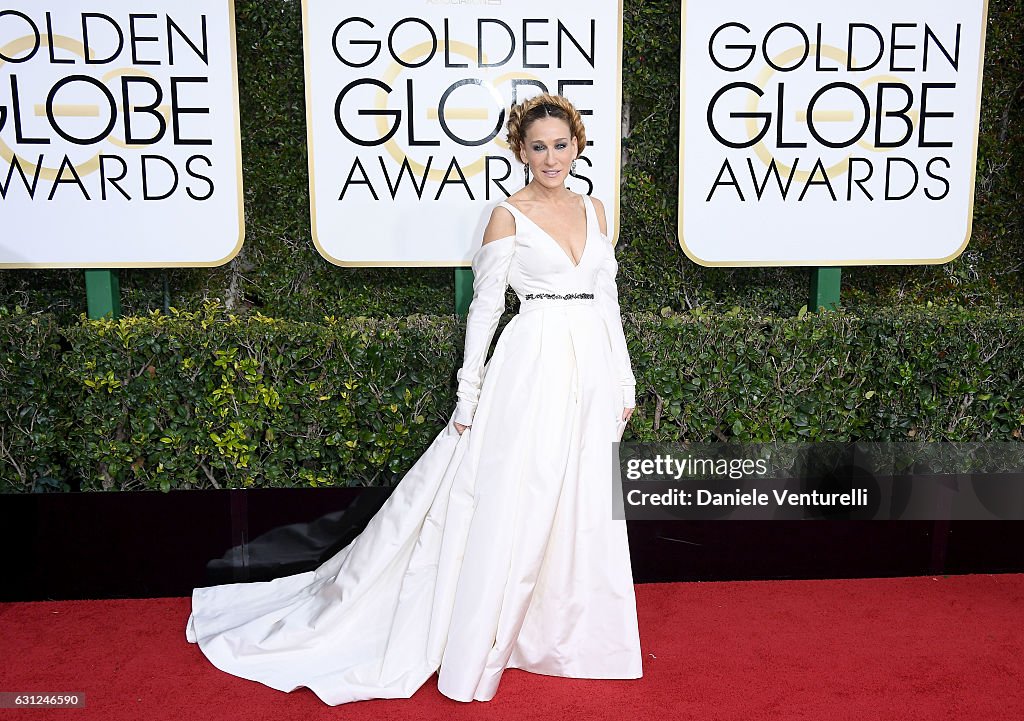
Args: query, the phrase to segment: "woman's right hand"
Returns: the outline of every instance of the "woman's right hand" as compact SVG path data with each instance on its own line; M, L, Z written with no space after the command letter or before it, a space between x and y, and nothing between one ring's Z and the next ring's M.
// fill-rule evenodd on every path
M463 432L467 428L471 427L469 426L463 425L456 422L453 422L456 429L460 436Z

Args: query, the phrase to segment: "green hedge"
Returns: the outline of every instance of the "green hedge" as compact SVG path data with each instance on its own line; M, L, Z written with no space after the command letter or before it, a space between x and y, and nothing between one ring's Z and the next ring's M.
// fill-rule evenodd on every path
M448 387L456 360L456 318L346 319L327 318L322 324L282 321L256 314L242 319L209 302L201 311L162 313L60 327L49 318L19 314L0 320L0 386L10 390L0 402L0 477L5 491L30 490L39 477L63 479L65 486L81 490L306 485L349 483L389 484L394 473L407 467L438 428L437 410L454 402Z
M455 316L411 316L407 318L327 318L318 324L231 314L210 302L200 310L59 326L50 315L0 314L0 492L392 484L411 466L451 416L464 327ZM749 313L627 314L626 331L638 380L638 407L625 438L644 441L1019 440L1024 420L1024 313L933 306L914 310L882 311L861 317L839 312L782 317Z
M206 298L219 297L242 313L252 310L274 317L317 322L325 315L445 314L454 308L452 270L440 268L337 268L318 256L309 235L300 1L296 0L236 0L247 236L242 254L219 269L128 270L121 273L124 312L139 315L170 305L198 311ZM794 313L805 303L809 271L798 268L704 268L689 261L679 249L675 233L679 94L679 0L624 0L624 98L631 118L624 144L629 159L623 168L621 259L623 306L631 311L687 310L699 305L723 309L739 304L759 312ZM941 266L856 267L844 271L844 303L855 309L940 299L967 304L1020 306L1022 289L1020 269L1024 263L1024 212L1020 180L1024 175L1024 5L1017 0L990 0L974 238L958 260ZM47 310L69 323L85 307L82 271L11 271L0 273L0 306Z

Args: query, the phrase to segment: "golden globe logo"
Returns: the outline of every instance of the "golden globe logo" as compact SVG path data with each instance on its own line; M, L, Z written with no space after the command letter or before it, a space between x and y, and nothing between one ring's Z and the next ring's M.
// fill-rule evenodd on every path
M348 142L366 148L381 147L387 152L366 163L364 156L356 156L338 196L340 201L358 185L378 200L384 193L394 200L404 182L422 199L429 180L437 201L450 186L460 186L471 201L482 190L487 199L499 191L509 196L516 188L510 181L513 167L504 134L508 106L522 99L524 86L529 92L563 92L579 80L562 78L551 88L539 74L509 67L519 53L524 65L561 66L569 61L568 52L575 51L577 58L592 67L595 39L593 23L577 28L561 21L552 21L549 28L537 28L538 20L528 21L519 32L502 19L480 18L476 24L475 45L454 38L446 21L439 30L420 18L401 18L389 27L379 27L366 18L347 17L337 24L331 39L336 59L349 68L365 69L365 75L351 80L337 93L333 115L338 130ZM361 116L373 117L373 133L356 131ZM530 46L550 45L557 55L545 55ZM432 65L449 72L419 72ZM482 175L479 184L469 180ZM582 172L574 177L587 180Z
M949 160L938 154L928 158L922 169L909 158L889 157L879 168L871 158L853 154L853 148L875 153L891 153L909 145L936 149L952 147L952 141L927 120L952 117L951 111L934 109L943 102L942 92L956 90L955 82L909 82L899 75L941 60L954 72L959 71L961 44L959 27L946 38L926 24L914 40L906 36L913 24L893 24L888 41L877 27L862 23L848 24L846 49L812 42L806 30L794 23L777 23L758 40L751 38L751 29L737 21L718 26L709 42L711 61L724 72L741 72L759 61L762 65L752 82L740 80L723 85L709 100L708 127L715 140L731 149L752 148L766 171L762 176L751 171L749 190L760 200L768 187L777 187L781 198L800 201L817 185L834 200L853 200L855 194L873 201L877 192L889 200L904 200L919 190L932 200L942 200L949 193ZM727 157L706 198L729 186L745 201L739 174ZM745 110L720 113L718 107L730 93L746 94ZM745 138L735 139L726 136L731 121L741 120ZM767 51L774 43L799 42L770 57ZM895 175L905 182L908 170L912 179L908 187L895 188ZM845 175L845 183L837 190L833 181ZM922 175L933 182L921 183ZM872 181L883 189L872 189Z
M82 4L11 0L0 8L0 202L3 206L7 242L0 244L0 267L91 267L210 266L225 263L239 251L244 234L238 106L232 0L199 0L160 12L145 12L130 0L103 0Z
M0 32L13 26L31 31L0 46L0 72L8 76L10 93L7 104L0 105L0 155L7 167L0 186L0 196L7 197L16 178L30 198L35 198L42 180L51 182L45 198L52 201L62 186L72 186L86 200L118 194L127 199L163 200L180 191L199 201L209 198L215 187L208 173L211 159L199 152L180 160L153 151L125 157L116 150L138 150L162 146L206 146L213 143L208 137L190 137L183 120L186 116L209 113L209 108L189 106L186 86L206 81L201 76L171 76L165 81L139 66L105 67L125 59L126 53L138 58L163 40L163 58L142 59L146 65L173 65L176 46L180 64L185 48L205 63L208 51L205 35L192 36L169 16L165 16L163 37L136 34L136 28L152 27L133 21L128 35L114 19L102 13L80 13L81 39L53 33L53 16L47 12L43 30L30 15L11 9L0 11ZM90 33L118 39L105 53L86 45ZM36 66L28 84L17 70L28 62ZM86 183L86 177L98 172L96 183Z
M840 3L793 0L783 5L739 1L728 3L684 2L682 17L679 234L681 247L696 262L707 265L823 265L942 262L961 253L970 235L984 37L985 2L935 3L924 0L866 0L855 7Z
M492 204L516 192L523 184L522 163L511 155L505 137L508 110L513 103L543 91L564 95L576 105L587 122L588 145L566 185L573 191L597 195L611 204L610 222L614 229L620 147L621 6L619 2L568 0L557 17L551 17L550 4L541 0L451 5L402 0L356 9L326 0L304 0L303 11L312 232L318 251L338 265L466 265Z

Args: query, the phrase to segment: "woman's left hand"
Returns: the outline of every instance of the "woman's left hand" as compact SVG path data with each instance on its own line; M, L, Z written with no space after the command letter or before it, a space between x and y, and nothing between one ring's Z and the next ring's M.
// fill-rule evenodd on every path
M635 409L636 408L624 408L623 410L622 419L624 422L628 422Z

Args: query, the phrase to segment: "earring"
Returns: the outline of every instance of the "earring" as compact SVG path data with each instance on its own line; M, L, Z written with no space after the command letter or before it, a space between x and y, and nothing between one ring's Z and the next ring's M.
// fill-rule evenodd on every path
M529 165L526 163L524 163L524 185L528 185L530 182L530 176Z
M574 159L571 164L570 169L570 173L571 175L575 175L577 161Z

